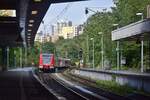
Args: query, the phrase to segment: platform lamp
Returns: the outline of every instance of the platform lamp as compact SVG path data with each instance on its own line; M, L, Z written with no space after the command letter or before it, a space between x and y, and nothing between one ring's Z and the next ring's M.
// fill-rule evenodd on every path
M137 16L141 16L141 20L145 19L144 18L143 13L136 13Z
M103 32L98 32L98 35L101 35L101 65L103 71L104 69L104 45Z
M95 60L94 55L94 47L95 49L94 42L94 38L90 38L90 39L93 43L93 70L95 65L94 62L95 64L94 58Z
M89 12L90 11L96 13L100 12L98 11L93 11L95 10L91 9L91 7L89 8L88 6L87 8L86 6L85 11L86 16ZM88 42L89 36L87 35L86 39L87 37L87 50L88 60L89 62L89 53L88 55L89 51L89 43ZM106 12L107 8L105 7L92 7L93 8L98 8L99 10L99 8L103 10L103 12ZM98 34L99 34L99 33L98 32ZM102 65L102 67L103 67L103 66Z
M118 39L117 44L116 50L117 54L117 70L121 69L120 68L120 41ZM114 27L118 27L116 28L119 29L119 24L113 24Z
M141 39L141 72L144 72L144 63L143 65L144 60L143 53L144 53L143 50L144 42L142 36ZM141 20L145 19L144 18L143 13L140 12L135 14L138 16L141 16Z

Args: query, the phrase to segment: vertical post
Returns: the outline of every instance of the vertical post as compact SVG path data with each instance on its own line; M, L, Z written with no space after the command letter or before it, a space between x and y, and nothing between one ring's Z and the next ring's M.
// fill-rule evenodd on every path
M122 52L122 48L120 46L120 69L122 69L122 59L123 57Z
M123 55L122 50L123 52L122 46L123 46L121 41L119 41L119 69L122 69L122 60L123 56L122 53Z
M7 69L9 66L9 47L7 47Z
M119 41L117 41L116 51L117 55L117 59L116 57L117 61L116 60L117 70L119 70L120 64L120 52L119 48L120 50L119 46L119 44L120 46ZM117 29L119 29L119 24L113 24L113 26L117 26Z
M143 62L144 58L143 55L144 57L143 52L143 48L144 42L145 41L141 40L141 70L142 74L144 71L144 67ZM141 18L143 21L144 17L143 12L141 15Z
M119 52L119 41L117 41L117 49L116 47L117 55L117 70L119 70L120 64L120 59L119 55L120 57Z
M87 63L89 63L89 45L88 41L89 39L88 34L87 37Z
M143 59L143 46L144 44L142 39L141 42L141 72L144 72ZM137 16L141 16L141 20L145 19L144 18L144 17L143 13L139 12L141 13L136 13Z
M25 47L25 64L24 64L26 67L27 63L27 47Z
M66 49L65 56L67 59L68 57L68 51Z
M102 71L104 68L104 42L102 41L104 41L103 37L103 33L101 32L97 33L100 35L101 35L101 53L100 51L101 55L101 61L100 62ZM100 68L99 67L99 69L100 69Z
M143 14L142 14L141 18L143 21L144 17Z
M104 70L104 56L103 53L104 55L104 51L103 48L104 50L103 43L103 35L102 33L101 40L101 58L102 70Z
M20 66L22 69L22 48L20 48Z
M14 65L16 68L16 50L14 50Z
M149 51L149 69L150 67L150 41L148 41L149 45L149 49L148 47Z
M141 42L141 72L144 72L143 59L143 47L144 43L142 39Z
M94 61L94 37L93 40L93 70L94 68L94 64L95 66Z

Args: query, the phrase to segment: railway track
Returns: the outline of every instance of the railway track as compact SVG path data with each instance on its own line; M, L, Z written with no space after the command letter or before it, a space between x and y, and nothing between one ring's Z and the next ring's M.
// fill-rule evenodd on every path
M92 95L92 93L90 94L89 90L87 94L87 91L83 91L85 92L79 90L79 88L78 90L76 85L75 87L72 83L72 85L68 84L63 81L59 79L54 75L50 74L41 73L40 72L39 77L43 83L47 85L49 89L50 87L51 91L52 92L59 98L57 99L66 100L110 100L108 99L103 97Z
M88 80L80 78L81 77L76 77L72 75L66 75L62 76L55 74L44 73L40 73L39 76L39 77L43 83L47 85L47 86L51 91L52 93L56 95L56 97L60 100L142 100L139 98L146 98L143 100L149 100L148 97L143 96L138 94L136 98L135 95L131 95L130 97L117 95L113 93L109 92L99 88L95 88L88 85L87 84L91 83ZM81 83L76 81L81 80L83 80L80 82L85 84L79 84ZM71 80L66 79L65 77L71 78ZM75 79L77 78L78 80Z
M123 96L118 95L108 91L104 90L100 88L95 87L95 82L93 81L91 81L87 79L77 76L70 74L62 74L64 77L72 81L77 83L78 84L82 84L83 85L88 89L98 94L99 95L100 95L109 99L110 100L131 100Z
M80 98L82 100L90 100L88 98L82 95L70 88L66 86L64 86L66 85L62 83L64 82L59 82L61 81L56 78L54 78L54 74L52 78L52 76L49 76L53 79L65 89L67 89L70 93L71 91L73 95Z

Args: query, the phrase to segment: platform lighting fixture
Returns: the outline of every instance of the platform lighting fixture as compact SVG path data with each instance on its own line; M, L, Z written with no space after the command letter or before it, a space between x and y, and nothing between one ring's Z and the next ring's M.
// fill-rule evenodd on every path
M144 37L141 37L141 72L144 72L144 40L142 38ZM141 20L145 19L144 18L144 17L143 13L139 12L141 13L136 13L137 16L141 16Z
M34 2L41 2L43 0L34 0Z
M35 15L39 12L37 10L33 10L31 13L33 15Z
M135 14L138 16L141 16L141 20L143 20L144 16L142 15L144 14L140 12Z
M29 32L33 31L29 29L28 32Z
M34 20L29 20L29 23L34 23Z
M90 38L90 40L93 40L93 38Z
M103 32L98 32L98 35L101 35L101 65L103 71L104 69L104 41Z
M102 32L98 32L98 35L102 35L103 33Z
M120 68L120 61L121 63L120 58L120 53L121 55L120 50L120 41L117 41L116 47L117 45L116 50L117 54L116 52L117 56L117 63L116 61L117 65L117 70L121 69ZM115 23L111 25L115 27L118 29L119 29L119 24L118 23Z
M113 26L118 26L120 24L113 24Z
M95 62L94 59L94 47L95 49L94 44L94 38L91 38L89 39L93 41L93 70L95 65L94 62Z
M139 16L143 15L143 13L136 13L137 16Z
M28 24L29 27L32 27L34 25L32 24Z
M3 17L16 17L16 10L13 9L0 9L0 11L1 13L4 13L4 14L2 14ZM8 14L7 12L9 12ZM6 12L7 14L5 14ZM0 16L1 16L1 15Z

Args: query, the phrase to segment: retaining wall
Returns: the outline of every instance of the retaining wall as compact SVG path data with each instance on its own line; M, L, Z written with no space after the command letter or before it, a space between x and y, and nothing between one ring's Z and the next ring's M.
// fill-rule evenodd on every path
M150 74L134 73L123 72L107 71L99 71L88 69L77 69L73 70L73 73L78 75L85 76L89 78L90 78L98 80L113 80L117 82L118 84L123 85L127 85L134 88L141 90L143 90L147 92L150 92Z

